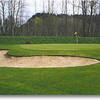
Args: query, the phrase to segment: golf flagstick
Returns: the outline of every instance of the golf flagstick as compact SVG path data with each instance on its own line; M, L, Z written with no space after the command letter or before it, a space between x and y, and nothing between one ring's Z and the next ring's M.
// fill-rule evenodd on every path
M77 46L79 42L78 37L78 32L75 32L74 34L76 43L75 50L76 48L75 52L76 50L75 55L77 55L78 46Z

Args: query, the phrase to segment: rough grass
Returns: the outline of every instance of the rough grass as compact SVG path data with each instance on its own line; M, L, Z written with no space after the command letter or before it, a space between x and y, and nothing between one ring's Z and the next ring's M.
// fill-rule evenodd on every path
M75 37L56 37L48 36L42 37L44 36L41 37L37 36L39 37L34 36L36 37L28 36L13 36L15 37L11 36L0 36L0 44L23 44L27 42L25 41L29 41L34 44L64 44L68 43L72 44L76 43ZM100 42L100 37L79 37L79 43L84 44L88 43L89 44L99 44Z

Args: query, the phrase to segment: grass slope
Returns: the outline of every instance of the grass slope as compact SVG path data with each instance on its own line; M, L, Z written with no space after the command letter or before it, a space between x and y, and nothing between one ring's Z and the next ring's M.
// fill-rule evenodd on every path
M14 56L32 56L36 55L35 56L47 55L51 56L49 55L58 55L63 56L61 55L65 56L67 55L70 56L75 56L88 57L98 59L100 59L100 51L99 53L100 49L100 44L77 44L79 45L73 44L31 44L29 45L16 45L11 48L8 53L9 55Z

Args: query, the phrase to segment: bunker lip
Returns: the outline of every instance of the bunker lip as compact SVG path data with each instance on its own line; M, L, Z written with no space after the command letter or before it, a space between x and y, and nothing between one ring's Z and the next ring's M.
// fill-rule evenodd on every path
M55 68L68 67L72 67L83 66L95 64L100 63L100 61L95 59L86 58L78 57L62 56L40 56L24 57L14 57L10 56L12 57L7 57L6 55L8 51L9 50L0 50L0 67L8 67L23 68Z

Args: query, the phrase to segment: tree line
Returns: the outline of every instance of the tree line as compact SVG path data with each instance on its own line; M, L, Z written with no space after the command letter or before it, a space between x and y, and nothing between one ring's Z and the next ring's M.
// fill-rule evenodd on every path
M14 36L16 31L18 27L20 27L21 24L22 26L22 16L23 12L24 4L23 0L0 0L0 31L1 35L4 34L6 35L7 33L7 35L12 34L10 35Z
M15 36L20 35L20 36L24 35L43 36L72 36L74 32L78 32L80 36L86 37L89 36L93 37L94 36L100 36L100 0L61 0L61 13L59 14L58 15L57 10L59 8L55 8L56 3L55 0L48 0L48 3L46 7L45 4L44 0L43 1L43 10L41 13L37 13L25 22L24 21L25 18L25 21L27 16L24 16L25 10L25 2L22 0L1 0L0 3L0 35L6 35ZM35 0L34 4L35 12L38 12L36 11L37 9L36 0ZM72 8L72 14L69 14L69 6L73 7Z

